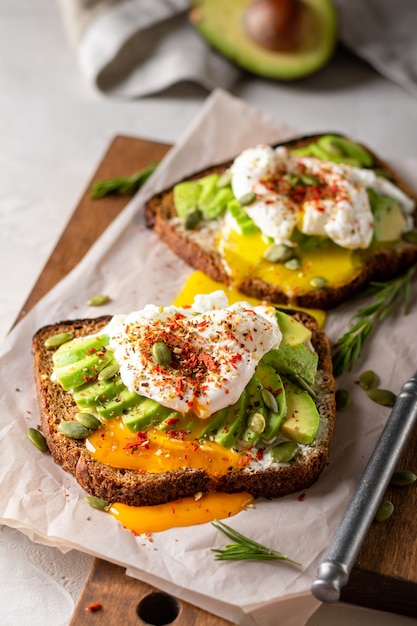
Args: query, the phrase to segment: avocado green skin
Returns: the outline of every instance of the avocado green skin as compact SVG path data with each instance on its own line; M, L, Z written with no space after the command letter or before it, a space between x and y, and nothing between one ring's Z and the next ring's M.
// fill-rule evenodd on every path
M204 0L191 0L190 20L202 37L208 41L212 47L239 66L254 74L272 79L287 80L295 80L316 72L328 62L333 54L337 39L337 15L331 0L301 0L311 17L311 26L307 36L303 37L300 47L292 51L272 51L258 45L247 36L242 25L244 12L252 0Z

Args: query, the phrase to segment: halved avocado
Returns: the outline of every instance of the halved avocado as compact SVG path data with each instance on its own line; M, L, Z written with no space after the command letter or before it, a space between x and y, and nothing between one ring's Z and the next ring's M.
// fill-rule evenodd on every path
M274 5L278 5L277 10L281 11L281 1L265 0L191 0L190 19L198 31L215 49L238 65L254 74L274 79L293 80L313 73L325 65L332 55L335 47L337 36L337 22L335 9L331 0L285 0L283 4L296 6L297 10L289 16L290 25L286 23L287 16L278 15L276 30L278 34L277 48L273 49L270 39L266 37L262 45L254 37L256 31L262 36L267 31L272 20L268 16L268 11L275 11ZM260 21L248 17L260 5L267 5L266 17L261 16ZM293 37L288 38L287 34L290 28L297 30ZM248 23L253 24L249 29Z

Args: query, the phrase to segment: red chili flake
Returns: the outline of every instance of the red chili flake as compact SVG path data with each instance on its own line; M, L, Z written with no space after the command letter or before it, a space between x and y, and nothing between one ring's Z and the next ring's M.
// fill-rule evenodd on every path
M179 440L182 441L184 440L186 434L186 430L182 429L178 430L178 431L170 429L170 430L167 431L167 435L171 437Z
M306 496L306 492L303 492L303 493L299 495L297 499L298 499L299 502L303 502L304 501Z
M206 366L206 368L210 371L216 371L218 368L216 363L212 356L208 354L201 354L199 355L198 356L198 361Z
M94 602L86 606L86 610L91 612L95 612L101 609L102 608L102 604L99 602Z
M92 347L85 353L88 354L94 354L96 352L96 348Z
M236 369L237 369L236 363L242 360L242 355L239 353L235 353L235 354L231 356L230 361L231 365Z
M172 418L168 418L165 423L169 426L177 423L181 420L180 419L179 417L170 417Z
M264 455L264 449L261 448L257 450L256 456L257 460L262 460Z
M130 450L134 451L140 446L146 449L150 448L149 447L149 441L148 434L144 431L139 431L136 433L136 437L133 442L129 442L122 448L126 450Z
M83 378L85 382L93 382L97 380L98 375L92 376L84 375Z
M175 390L178 395L181 395L183 391L183 383L182 379L177 379L175 386Z

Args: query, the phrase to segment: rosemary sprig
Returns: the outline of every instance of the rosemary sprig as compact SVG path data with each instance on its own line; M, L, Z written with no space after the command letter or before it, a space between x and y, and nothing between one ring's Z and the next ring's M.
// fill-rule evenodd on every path
M217 520L211 523L216 529L222 532L235 543L226 545L224 549L211 549L215 554L215 560L284 560L300 566L300 563L288 557L281 553L256 542L221 522Z
M150 164L137 172L127 177L121 177L104 180L94 183L91 190L92 198L95 199L99 199L109 195L127 195L132 194L142 187L146 181L154 171L159 164L159 161Z
M364 343L375 327L376 323L383 321L389 314L397 302L402 298L403 302L403 314L406 315L409 311L411 292L411 282L415 269L415 265L401 276L386 282L372 282L370 286L374 296L373 302L366 306L360 308L352 317L348 323L352 326L335 343L333 349L333 370L336 377L340 375L345 371L351 369L360 356Z

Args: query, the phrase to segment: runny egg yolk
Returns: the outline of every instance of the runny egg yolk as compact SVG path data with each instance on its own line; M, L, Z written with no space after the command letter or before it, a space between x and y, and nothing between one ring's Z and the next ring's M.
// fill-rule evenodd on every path
M296 269L287 268L284 263L271 263L263 259L263 254L271 244L267 242L261 233L256 233L241 235L232 228L222 229L217 242L217 247L232 278L232 282L237 286L248 277L261 279L273 285L278 285L285 294L291 297L314 290L314 286L311 282L314 277L324 277L330 286L339 287L349 282L359 274L364 262L365 255L359 251L345 249L331 242L325 247L317 247L308 251L297 248L297 256L300 261L300 267Z
M139 472L159 473L194 467L203 469L213 475L244 467L248 462L248 457L209 441L199 444L196 439L200 420L196 419L190 433L184 434L180 431L167 433L153 429L145 433L134 433L127 428L120 419L108 420L101 429L93 432L86 440L86 446L92 456L110 466L123 469L133 469ZM227 518L240 512L253 502L254 498L246 492L231 494L212 492L196 497L190 497L160 505L136 507L114 502L108 512L126 528L137 534L157 532L174 527L206 523L214 520Z
M191 432L172 429L167 433L157 429L136 433L128 429L120 419L108 420L99 430L92 432L86 440L86 445L91 455L104 464L121 469L131 469L144 473L160 473L188 468L200 468L212 475L227 473L229 468L233 469L242 468L248 461L247 456L225 448L211 441L200 443L196 440L194 427Z
M201 271L194 271L188 277L185 282L181 291L177 296L173 303L175 306L180 307L188 305L193 301L195 294L207 294L220 289L224 290L228 298L230 304L244 300L253 305L257 305L261 302L257 299L244 295L235 288L226 286L221 283L210 278ZM317 309L303 309L314 317L318 323L320 327L324 326L327 317L324 311ZM285 308L283 304L279 304L279 308Z
M135 534L142 534L162 531L175 527L183 527L210 522L216 519L224 519L235 515L249 506L255 499L249 494L244 492L232 494L210 492L200 497L190 497L160 505L137 507L116 503L109 509L109 513L125 527Z

